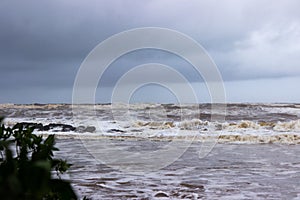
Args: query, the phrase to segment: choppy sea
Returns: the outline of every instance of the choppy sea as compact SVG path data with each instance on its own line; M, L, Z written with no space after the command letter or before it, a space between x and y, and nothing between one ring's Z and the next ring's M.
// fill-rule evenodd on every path
M5 125L12 126L17 123L25 123L36 128L35 133L44 135L56 134L59 149L58 156L68 160L73 165L69 173L62 177L71 180L80 197L85 195L94 199L300 199L300 104L281 104L229 104L225 105L197 104L186 104L182 105L168 104L117 104L81 105L57 104L34 104L30 105L0 104L0 116L6 116ZM203 147L209 151L200 156Z

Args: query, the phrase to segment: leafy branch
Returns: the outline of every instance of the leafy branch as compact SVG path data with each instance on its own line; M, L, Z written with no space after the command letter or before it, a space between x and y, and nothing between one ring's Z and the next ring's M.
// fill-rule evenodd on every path
M2 123L4 118L0 117L0 195L1 199L78 199L69 182L61 179L60 175L67 171L71 165L64 160L54 158L54 151L58 151L59 149L55 147L55 139L54 135L50 135L45 139L41 136L33 135L33 128L28 127L18 124L11 128L6 126ZM57 178L52 177L52 172L56 171Z

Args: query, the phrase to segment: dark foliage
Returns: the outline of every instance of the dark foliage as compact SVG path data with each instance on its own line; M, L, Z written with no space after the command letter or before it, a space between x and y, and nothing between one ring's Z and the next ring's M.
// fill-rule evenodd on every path
M69 182L61 179L59 174L66 172L70 166L66 161L54 158L53 152L58 150L55 146L55 139L53 134L44 139L40 136L33 134L33 127L25 127L21 124L16 124L13 128L5 127L2 122L4 118L0 118L0 197L2 200L29 199L35 200L40 199L77 199L76 195L73 190ZM52 176L54 171L57 175Z

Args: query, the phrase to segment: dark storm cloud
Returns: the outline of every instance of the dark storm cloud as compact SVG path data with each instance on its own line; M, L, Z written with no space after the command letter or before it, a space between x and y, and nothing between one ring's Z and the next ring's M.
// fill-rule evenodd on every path
M155 26L169 28L185 33L203 45L219 67L224 80L251 79L300 75L299 59L300 51L300 14L298 10L300 2L296 0L262 1L255 0L241 1L235 0L221 1L194 1L184 2L180 0L123 1L119 0L111 1L100 1L96 0L88 1L77 0L71 1L62 1L58 0L44 1L31 0L27 1L3 0L0 3L0 78L1 90L18 89L30 90L30 88L58 89L65 88L71 89L79 66L86 56L96 45L110 36L119 32L133 28L149 26ZM169 56L163 55L159 56L141 53L136 56L132 56L120 62L107 75L104 81L106 85L117 80L121 73L137 63L149 62L160 61L173 66L186 75L189 80L197 81L199 77L195 77L193 70ZM121 64L128 66L122 68Z
M18 2L6 1L1 3L0 9L1 31L0 35L1 43L1 53L2 57L6 56L11 58L16 57L20 59L37 60L53 60L74 59L78 59L82 56L85 56L94 45L95 42L103 40L105 36L110 36L109 27L105 27L108 32L100 32L100 27L104 25L105 19L101 18L94 18L86 9L69 5L64 5L58 1L34 1ZM88 21L90 16L92 21ZM97 38L94 34L98 33Z

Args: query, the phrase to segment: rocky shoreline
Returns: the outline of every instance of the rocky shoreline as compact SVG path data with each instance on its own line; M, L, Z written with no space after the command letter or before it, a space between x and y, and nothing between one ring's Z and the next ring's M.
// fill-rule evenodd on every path
M43 123L25 122L19 122L13 127L19 127L32 128L35 130L40 131L44 131L63 132L68 132L72 131L82 133L86 132L91 133L95 132L96 130L97 129L93 126L83 126L75 127L71 125L67 124L57 123L52 123L45 125L41 124Z

